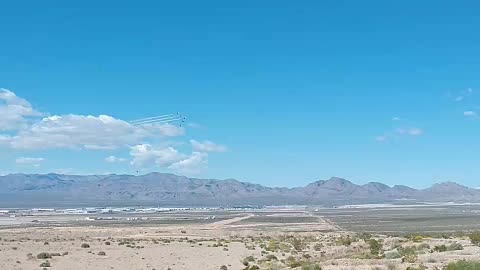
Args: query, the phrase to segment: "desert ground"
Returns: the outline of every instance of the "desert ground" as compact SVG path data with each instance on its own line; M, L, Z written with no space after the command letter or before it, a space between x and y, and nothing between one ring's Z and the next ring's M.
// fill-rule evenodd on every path
M235 270L276 269L300 269L304 270L335 269L443 269L448 263L463 260L480 261L480 247L472 239L472 233L480 227L480 217L478 206L433 206L429 207L384 207L332 209L310 207L290 209L286 208L233 211L224 210L206 211L179 210L165 213L71 215L55 213L39 213L28 215L0 215L0 270L28 269L97 270L103 269L148 270L178 270L182 269L203 270L231 269Z

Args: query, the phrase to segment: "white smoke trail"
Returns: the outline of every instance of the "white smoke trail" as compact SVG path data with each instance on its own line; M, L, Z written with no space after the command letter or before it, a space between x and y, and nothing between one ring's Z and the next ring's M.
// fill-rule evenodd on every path
M130 124L134 125L138 125L155 124L166 123L178 121L180 121L183 119L180 117L176 117L178 118L163 119L157 120L152 120L140 122L132 123Z
M178 117L178 115L172 114L166 114L168 115L163 115L159 116L151 117L140 119L130 121L131 124L135 123L147 121L152 120L158 120L166 118Z

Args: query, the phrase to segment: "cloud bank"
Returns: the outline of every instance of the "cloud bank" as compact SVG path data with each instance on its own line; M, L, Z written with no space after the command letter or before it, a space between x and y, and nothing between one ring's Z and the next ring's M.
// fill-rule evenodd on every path
M208 152L217 153L226 152L226 147L207 140L201 142L190 139L191 153L183 153L172 146L164 146L169 139L181 139L186 133L185 128L167 123L149 123L136 125L124 120L107 115L79 115L75 114L59 115L54 115L36 110L31 103L9 90L0 88L0 148L6 148L12 151L45 151L55 149L63 149L81 151L102 151L123 150L128 152L131 158L130 164L136 168L160 168L183 172L193 173L198 172L205 168L208 162ZM40 158L32 158L22 157L15 160L15 164L28 164L38 166L44 160ZM104 159L106 163L120 163L128 160L111 155Z

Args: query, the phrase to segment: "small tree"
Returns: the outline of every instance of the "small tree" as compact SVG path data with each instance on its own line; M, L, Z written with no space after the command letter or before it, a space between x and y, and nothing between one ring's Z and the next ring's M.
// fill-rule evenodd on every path
M44 252L43 252L41 254L40 252L37 256L37 259L48 259L53 257L48 253Z
M480 246L480 231L476 231L472 233L469 236L471 243L477 246Z
M295 257L291 256L287 257L286 261L286 265L290 267L291 268L296 268L301 266L301 262L297 261Z
M480 269L480 262L461 260L463 261L453 262L448 264L444 269L447 270L462 270L471 269L473 270Z
M271 254L270 254L266 256L266 260L269 261L278 261L278 259L275 255Z
M419 235L415 236L413 236L412 239L413 242L418 243L423 241L423 237Z
M372 234L368 233L363 233L359 235L359 238L364 240L366 242L370 239L372 238Z
M305 244L301 239L297 238L293 238L292 243L292 245L296 251L301 251L305 248Z
M336 239L336 245L340 245L349 246L351 245L353 241L351 237L352 236L346 235L348 236L341 236L340 238Z
M378 240L374 239L370 239L369 241L370 251L372 255L378 256L380 253L382 249L382 245Z
M448 249L449 251L462 250L464 249L463 245L459 243L452 243L449 247L448 245Z
M302 266L302 270L321 270L321 269L320 265L316 264L310 264Z
M402 262L407 263L412 263L416 262L416 261L418 257L417 257L415 249L411 247L399 247L398 250L402 256Z
M447 251L447 247L445 245L441 245L439 246L435 246L433 250L435 252L445 252Z

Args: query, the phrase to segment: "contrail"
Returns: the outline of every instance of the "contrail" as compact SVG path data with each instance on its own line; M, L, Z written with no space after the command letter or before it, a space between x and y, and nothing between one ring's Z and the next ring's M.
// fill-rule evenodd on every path
M167 121L181 119L183 118L179 117L169 117L169 118L153 119L149 120L139 121L131 123L132 124L140 124L144 123L157 122Z
M172 118L170 119L165 119L155 120L157 119L142 122L130 123L133 125L137 125L152 124L163 123L167 123L171 122L178 121L182 120L182 118Z
M136 125L140 124L153 123L166 121L170 121L180 119L182 118L165 118L159 119L147 120L140 122L131 123L129 124Z
M166 124L171 122L180 121L177 119L172 120L159 122L151 122L141 123L133 124L131 125L137 126L146 125L161 124Z
M152 117L140 119L135 120L131 121L130 122L130 123L134 123L146 121L151 120L158 119L169 118L177 115L173 114L167 114L169 115L164 115Z

